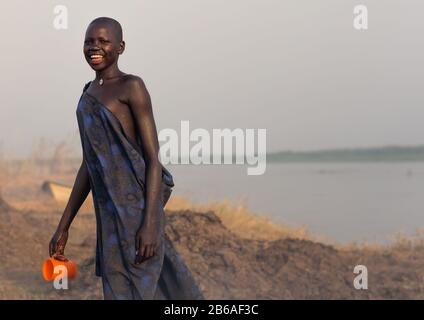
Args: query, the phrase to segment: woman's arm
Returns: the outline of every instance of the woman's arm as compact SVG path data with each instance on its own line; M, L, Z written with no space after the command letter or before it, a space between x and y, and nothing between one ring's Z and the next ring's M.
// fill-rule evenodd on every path
M72 222L81 206L85 200L91 189L89 180L89 176L87 168L85 162L84 157L79 169L72 189L71 194L56 231L53 237L50 242L49 246L49 250L50 256L57 253L63 255L64 248L66 244L69 229Z
M129 105L134 116L136 125L141 138L141 144L146 164L146 194L145 215L143 224L141 225L136 237L136 250L137 252L136 263L140 263L144 260L154 255L159 242L161 213L161 199L162 167L158 157L159 149L159 145L156 127L153 114L150 96L141 78L134 76L129 81Z

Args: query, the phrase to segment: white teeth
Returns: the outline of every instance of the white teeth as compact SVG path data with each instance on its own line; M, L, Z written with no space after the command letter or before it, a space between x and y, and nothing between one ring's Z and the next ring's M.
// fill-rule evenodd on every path
M91 55L90 58L92 59L97 58L101 58L104 56L100 55Z

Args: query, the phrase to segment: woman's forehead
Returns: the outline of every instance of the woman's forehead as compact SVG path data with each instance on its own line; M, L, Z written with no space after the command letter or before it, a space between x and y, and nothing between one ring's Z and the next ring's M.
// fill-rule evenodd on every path
M104 37L110 39L116 39L118 42L120 37L119 38L118 31L113 24L105 22L98 22L89 25L86 32L86 37Z
M89 34L97 34L112 35L113 33L113 27L110 25L104 24L97 24L89 25L86 32L87 36Z

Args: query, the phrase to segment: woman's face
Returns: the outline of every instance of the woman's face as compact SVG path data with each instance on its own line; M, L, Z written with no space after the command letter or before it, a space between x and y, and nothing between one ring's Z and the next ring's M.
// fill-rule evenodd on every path
M95 24L90 24L86 32L84 43L83 52L86 60L93 70L99 71L104 69L117 62L119 55L124 51L124 45L123 41L118 41L116 34L113 29L106 23L93 23Z

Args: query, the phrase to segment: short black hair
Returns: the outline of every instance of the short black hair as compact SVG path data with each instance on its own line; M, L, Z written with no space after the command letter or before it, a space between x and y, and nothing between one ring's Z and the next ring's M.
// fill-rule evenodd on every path
M123 40L123 33L121 25L118 21L112 18L108 17L99 17L90 22L89 26L96 23L103 24L107 24L111 26L112 26L114 35L116 35L115 36L119 43L120 42Z

